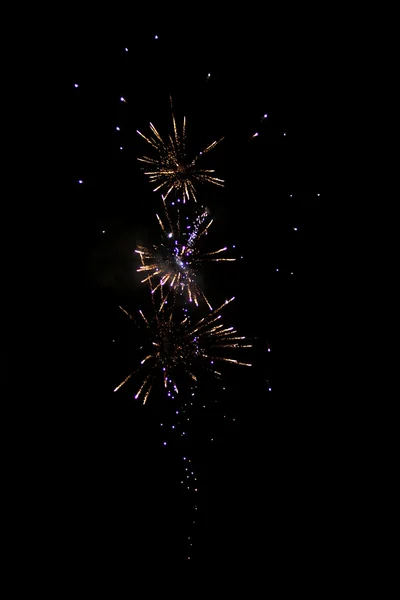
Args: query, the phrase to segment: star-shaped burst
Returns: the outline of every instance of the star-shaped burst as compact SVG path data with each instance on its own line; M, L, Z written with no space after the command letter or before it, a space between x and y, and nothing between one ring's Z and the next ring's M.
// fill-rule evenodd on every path
M141 282L149 282L153 294L159 287L161 291L161 299L160 310L162 310L170 293L182 293L197 306L200 298L204 300L212 311L212 308L203 291L199 288L196 278L196 272L202 263L206 262L235 261L235 258L229 258L221 257L221 253L226 252L227 246L207 253L202 253L199 249L199 241L213 223L207 208L202 208L197 214L193 220L188 220L181 224L178 210L176 214L176 218L172 218L168 210L164 197L163 202L165 214L165 224L157 214L157 218L161 229L161 244L150 248L139 246L136 252L140 255L141 263L138 271L148 274Z
M214 148L223 138L213 142L191 160L187 155L186 146L186 118L183 119L182 135L179 135L174 115L172 112L173 134L166 143L152 123L149 124L153 136L147 137L139 131L136 132L157 152L157 157L153 158L145 156L137 159L149 165L145 173L149 178L151 183L157 184L153 191L163 189L165 198L173 190L182 197L183 202L190 200L197 201L195 183L210 183L223 187L224 181L212 175L215 170L202 169L197 166L199 158Z
M192 380L197 381L197 376L192 372L199 368L206 369L219 378L222 374L215 369L214 362L218 361L247 366L251 365L226 356L228 349L250 348L252 344L245 344L245 336L237 336L234 327L226 327L220 322L222 309L235 298L232 298L193 324L185 308L183 318L178 316L178 312L176 308L169 311L160 311L156 309L152 320L148 320L143 313L139 311L148 332L147 351L138 368L133 371L114 389L116 393L135 373L143 372L143 378L140 387L135 396L135 400L142 396L145 404L157 377L161 377L169 397L173 392L178 393L177 382L179 372L187 374ZM133 321L132 316L120 307Z

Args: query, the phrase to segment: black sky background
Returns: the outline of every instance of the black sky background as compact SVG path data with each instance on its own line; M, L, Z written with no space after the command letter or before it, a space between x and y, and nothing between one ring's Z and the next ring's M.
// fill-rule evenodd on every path
M79 569L87 561L100 564L118 563L123 570L151 559L152 564L180 565L188 561L187 535L193 535L192 561L202 568L216 565L270 572L303 569L304 564L323 564L335 527L341 499L335 495L335 454L341 451L333 431L336 420L324 348L328 329L325 232L332 205L326 177L326 91L321 84L326 66L322 34L279 20L235 27L205 21L193 28L170 27L160 18L158 23L137 20L132 28L125 24L108 36L98 31L90 37L79 27L54 68L65 84L56 126L61 147L54 150L60 159L50 194L58 202L47 211L53 245L55 287L48 300L52 323L46 342L58 349L50 359L46 397L40 406L47 433L43 449L43 479L52 490L44 502L51 516L50 538L55 546L70 547L70 564ZM226 182L225 189L200 187L197 195L215 216L212 235L224 245L236 244L239 260L233 265L218 265L203 272L205 291L215 304L235 294L236 300L226 319L237 325L241 333L256 338L252 369L226 370L226 393L204 390L221 401L194 418L188 449L199 479L198 520L193 530L191 502L180 489L182 448L171 442L166 450L160 422L171 419L171 407L155 398L144 407L133 400L134 386L115 395L112 391L129 368L129 352L135 344L135 333L118 314L118 305L139 309L144 292L137 279L134 249L137 241L157 235L155 216L159 201L135 159L147 149L135 130L147 133L149 120L164 134L170 131L170 93L178 121L186 114L189 142L196 151L218 137L226 138L207 158Z

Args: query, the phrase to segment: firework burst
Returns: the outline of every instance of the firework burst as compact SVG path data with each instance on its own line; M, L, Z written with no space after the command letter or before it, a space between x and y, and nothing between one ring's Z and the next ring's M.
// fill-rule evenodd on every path
M186 118L183 119L182 134L178 133L175 117L172 112L173 134L166 143L152 123L150 123L151 136L147 137L137 130L137 132L159 155L155 158L144 156L137 159L147 165L144 170L145 174L149 177L150 182L157 184L153 191L164 189L165 197L173 190L182 197L184 203L191 199L197 202L195 183L209 183L223 187L224 181L212 175L216 171L198 168L198 159L213 149L223 138L210 144L193 159L188 159L186 147Z
M165 214L164 221L157 215L161 231L161 244L150 249L140 245L135 252L140 255L141 263L138 272L148 274L142 281L150 284L152 295L159 288L161 293L161 299L160 310L162 310L170 293L184 293L188 300L198 306L199 300L204 299L211 311L212 308L204 293L196 283L196 272L202 263L209 262L231 262L237 259L221 257L221 253L226 252L227 246L208 253L201 253L198 248L199 240L206 234L213 221L210 217L208 209L204 207L191 222L181 225L179 211L177 211L175 220L171 218L164 197L163 204Z
M138 311L148 331L148 349L137 370L133 371L115 388L114 392L118 391L134 374L142 372L143 376L142 382L134 398L142 397L145 404L157 377L162 378L168 397L178 392L176 377L179 371L186 373L193 381L197 381L197 376L192 372L199 368L206 369L218 377L222 375L214 366L214 362L226 362L238 365L252 366L248 363L244 363L224 355L232 349L249 348L252 344L246 344L245 337L239 336L233 327L226 327L220 322L222 309L235 298L232 298L193 324L185 308L183 318L178 318L176 309L171 312L155 310L154 318L150 321L145 317L142 311ZM123 312L133 319L121 306Z

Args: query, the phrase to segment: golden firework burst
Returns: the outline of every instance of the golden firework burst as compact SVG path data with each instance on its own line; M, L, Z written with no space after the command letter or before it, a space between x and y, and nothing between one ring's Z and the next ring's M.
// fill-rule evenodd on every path
M209 183L223 187L224 181L214 176L214 170L198 168L199 159L214 148L221 142L223 138L211 143L193 158L188 158L186 147L186 118L183 119L182 133L179 134L174 114L172 111L173 133L166 143L153 124L150 123L151 136L147 137L137 130L138 134L157 152L157 157L153 158L145 156L137 159L149 166L144 169L145 174L149 177L150 182L157 184L153 191L163 190L165 198L174 190L178 196L181 195L183 203L190 200L197 201L195 183Z
M215 368L214 363L218 361L237 365L250 366L252 364L241 362L224 354L231 349L250 348L252 344L246 344L245 336L238 336L234 327L226 327L220 322L221 316L220 312L235 298L231 298L199 320L192 323L187 307L183 309L180 317L176 308L160 311L156 309L152 320L148 320L140 309L139 313L149 334L147 342L148 348L137 369L131 372L114 390L115 393L136 373L142 372L143 376L142 382L134 398L142 397L145 404L157 377L161 377L168 395L178 392L176 376L179 369L187 374L193 381L197 381L197 376L193 373L197 368L206 369L219 378L222 374ZM120 307L132 320L134 319L126 310Z
M207 233L213 221L207 208L203 208L197 212L192 220L181 223L179 210L174 211L176 216L172 217L167 207L165 198L163 197L164 221L156 214L161 231L161 243L150 248L139 246L135 252L140 255L141 263L138 272L148 274L142 281L150 284L152 293L159 289L161 294L161 311L170 294L183 294L187 300L198 306L199 300L204 299L211 311L212 308L204 293L197 283L196 272L203 263L210 262L234 262L236 258L227 258L220 255L228 250L226 246L210 252L202 253L199 248L199 241Z

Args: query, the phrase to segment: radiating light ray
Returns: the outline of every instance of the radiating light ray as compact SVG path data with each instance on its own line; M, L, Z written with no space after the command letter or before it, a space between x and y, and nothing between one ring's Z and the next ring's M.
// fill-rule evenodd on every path
M118 391L132 376L134 373L134 371L126 377L114 390L114 392Z
M197 382L197 377L194 372L197 368L208 371L219 377L221 373L211 366L209 362L218 361L245 366L252 365L224 355L227 350L238 350L244 348L251 348L252 344L240 342L246 340L245 336L234 336L236 330L232 327L226 327L221 323L215 324L221 317L220 313L234 298L228 300L205 316L193 323L187 314L184 318L178 317L178 311L175 306L170 310L160 311L152 296L154 308L154 317L148 320L140 310L148 335L147 350L137 369L130 374L113 391L117 391L136 373L142 373L142 382L136 394L135 399L141 397L145 404L157 377L161 376L165 389L179 393L176 379L182 373ZM128 312L121 308L129 317Z
M160 227L161 243L150 248L139 246L135 251L140 257L141 265L136 271L147 275L141 282L152 284L152 293L167 286L176 294L182 294L197 307L203 299L211 311L212 306L197 283L196 273L203 263L212 262L235 261L235 258L221 258L220 254L229 250L226 246L211 252L204 253L200 251L199 241L209 228L212 222L208 209L204 208L196 211L192 220L186 222L186 231L180 234L181 229L179 209L173 217L166 203L165 197L162 197L164 215L156 215ZM165 306L163 302L160 311Z
M186 144L186 118L183 119L182 134L179 133L172 107L171 99L173 134L169 136L168 141L164 141L160 134L152 123L150 123L151 136L147 137L137 130L138 134L157 152L157 158L152 158L145 155L137 159L149 166L144 172L149 178L150 182L157 186L152 191L157 191L163 188L163 192L166 198L172 190L182 197L183 202L191 200L197 201L195 183L209 183L223 187L225 181L210 174L216 172L211 169L200 169L197 164L200 157L209 152L221 142L223 138L213 142L193 158L187 157Z
M135 396L135 399L138 399L142 391L146 385L149 380L151 375L149 374L145 379L142 384L139 390ZM145 404L145 401L144 402Z
M147 325L148 325L148 322L146 318L141 310L139 310L139 314L140 314ZM125 310L124 312L126 312Z
M132 320L134 320L133 316L128 313L125 309L120 306L118 307Z

